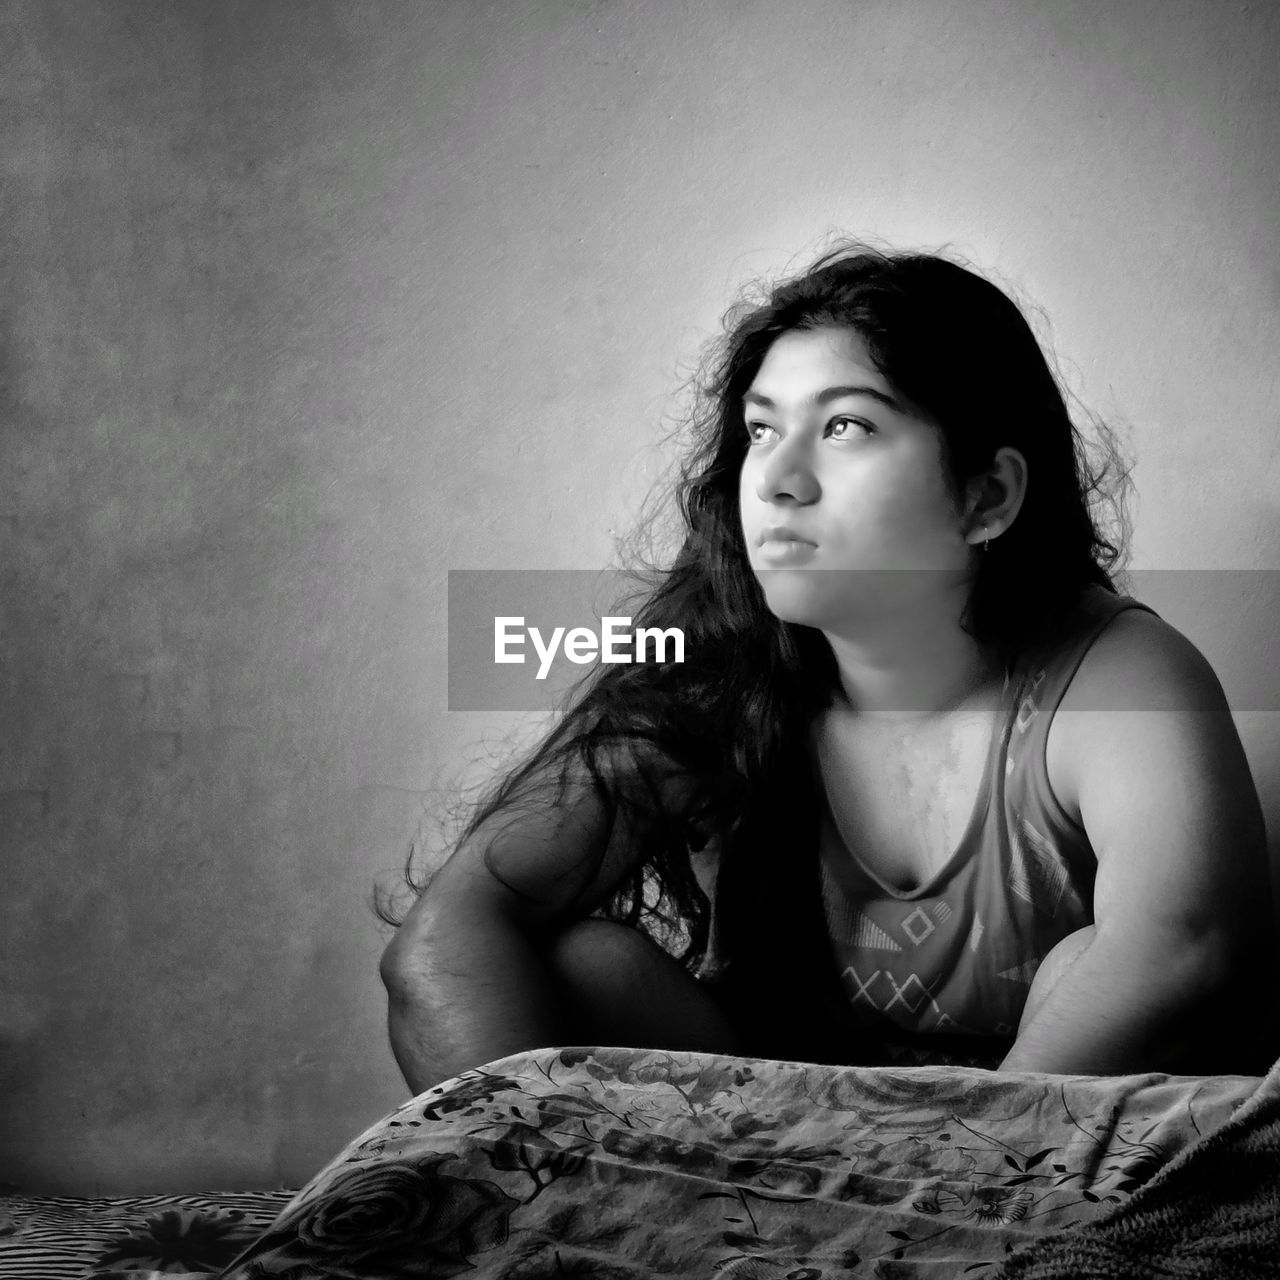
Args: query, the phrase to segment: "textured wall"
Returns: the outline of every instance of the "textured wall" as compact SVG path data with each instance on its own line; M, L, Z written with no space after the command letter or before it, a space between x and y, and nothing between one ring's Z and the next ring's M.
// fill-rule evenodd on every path
M0 510L0 802L5 890L0 906L0 1179L65 1192L294 1185L402 1093L384 1042L371 879L399 862L428 794L500 718L445 713L444 575L448 568L592 566L603 562L657 467L657 445L677 381L742 280L802 258L833 228L961 249L1045 308L1071 384L1087 404L1127 426L1139 462L1138 566L1260 569L1280 563L1276 402L1279 14L1271 6L1159 0L648 2L443 0L12 0L0 10L4 399ZM1276 829L1280 731L1274 712L1241 715ZM1256 641L1193 601L1182 622L1211 655Z

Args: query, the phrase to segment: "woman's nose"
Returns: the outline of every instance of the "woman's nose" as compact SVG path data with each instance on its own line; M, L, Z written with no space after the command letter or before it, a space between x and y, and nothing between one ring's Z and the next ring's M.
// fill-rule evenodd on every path
M764 462L757 485L757 496L764 502L784 502L789 500L805 506L817 500L822 491L803 441L794 438L778 443Z

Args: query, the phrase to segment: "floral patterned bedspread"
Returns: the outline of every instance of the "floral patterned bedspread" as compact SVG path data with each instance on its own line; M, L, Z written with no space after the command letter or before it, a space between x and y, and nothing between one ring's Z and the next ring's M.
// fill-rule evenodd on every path
M302 1192L273 1227L224 1275L229 1280L468 1276L516 1279L578 1275L610 1280L658 1276L804 1280L851 1276L977 1276L1030 1236L1096 1216L1131 1192L1183 1146L1221 1123L1258 1086L1256 1078L1086 1077L1011 1075L956 1068L850 1069L694 1054L604 1049L545 1050L500 1061L412 1100L351 1145Z
M1010 1250L1036 1236L1099 1216L1131 1193L1182 1148L1221 1125L1258 1085L1257 1077L1089 1077L1001 1074L970 1068L842 1068L686 1053L586 1048L535 1051L495 1062L414 1098L349 1145L284 1207L277 1220L223 1271L170 1254L163 1272L238 1280L472 1276L526 1280L565 1275L611 1280L664 1276L780 1280L856 1277L953 1277L990 1274ZM163 1274L142 1249L122 1254L118 1243L79 1275L127 1274L133 1280ZM0 1236L0 1275L8 1273Z

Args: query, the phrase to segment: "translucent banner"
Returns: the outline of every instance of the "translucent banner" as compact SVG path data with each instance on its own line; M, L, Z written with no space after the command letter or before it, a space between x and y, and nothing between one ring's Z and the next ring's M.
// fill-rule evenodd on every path
M574 682L599 666L686 660L685 637L678 628L645 631L634 624L644 592L634 577L615 570L455 570L448 573L448 705L450 710L545 711L560 701ZM1125 575L1120 590L1148 605L1191 640L1213 665L1234 712L1280 711L1280 570L1137 570ZM938 574L917 570L844 571L797 567L766 570L761 577L766 597L779 609L817 620L863 616L870 621L940 587ZM1149 695L1134 687L1095 709L1175 709L1167 695Z

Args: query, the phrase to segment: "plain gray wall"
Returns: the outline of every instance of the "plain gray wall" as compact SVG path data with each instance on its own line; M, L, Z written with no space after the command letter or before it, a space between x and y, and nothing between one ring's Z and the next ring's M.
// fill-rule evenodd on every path
M594 567L605 563L664 459L658 447L679 381L743 281L802 261L834 229L959 250L1043 309L1072 390L1127 431L1138 460L1137 567L1262 569L1280 565L1276 373L1280 10L1203 0L793 0L599 0L184 0L12 0L0 10L4 259L0 822L5 840L0 1008L2 1180L68 1194L295 1185L404 1094L385 1043L376 961L384 940L366 905L374 875L398 865L430 793L503 718L445 712L444 584L448 568ZM1276 830L1280 727L1265 706L1240 717ZM1185 627L1210 655L1262 641L1192 600Z

